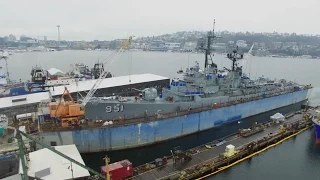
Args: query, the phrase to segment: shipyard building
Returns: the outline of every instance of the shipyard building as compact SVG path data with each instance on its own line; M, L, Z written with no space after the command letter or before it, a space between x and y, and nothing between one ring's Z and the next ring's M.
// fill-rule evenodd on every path
M13 117L19 114L29 113L37 111L39 103L52 98L60 98L64 91L66 86L73 98L78 99L86 96L87 92L92 88L96 80L87 80L85 81L81 81L75 82L69 85L63 86L50 87L47 92L41 92L18 96L6 97L0 98L0 114L4 114L9 117ZM97 97L117 95L122 96L137 94L139 93L139 90L143 90L144 88L153 87L159 90L169 85L170 79L167 77L160 76L152 74L134 74L136 75L122 76L110 78L107 78L102 81L94 96Z

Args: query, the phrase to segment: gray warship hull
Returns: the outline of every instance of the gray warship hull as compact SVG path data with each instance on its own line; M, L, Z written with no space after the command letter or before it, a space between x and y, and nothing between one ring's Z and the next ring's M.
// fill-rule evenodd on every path
M210 106L218 105L229 102L239 101L243 99L257 98L267 96L264 92L260 92L262 93L258 93L247 95L243 95L231 97L227 96L212 97L200 99L196 101L176 102L170 102L163 100L150 101L140 100L133 100L125 102L122 102L115 99L111 100L109 98L104 100L101 98L92 101L86 105L85 109L86 115L84 116L90 120L116 120L123 119L123 120L135 118L143 118L153 116L157 116L161 117L169 113L177 113L181 111L191 110L195 109L204 108ZM289 93L293 89L289 87L280 91L272 91L268 92L270 96L275 96L283 93L287 93L292 95L295 93ZM296 99L299 100L297 97L293 97L292 102L297 102Z
M117 150L144 146L180 137L212 128L219 127L228 129L228 123L239 121L245 118L276 109L301 102L307 99L309 89L305 89L289 93L286 93L274 96L223 107L206 110L181 116L177 116L169 118L143 122L143 121L128 125L108 126L92 129L74 130L55 132L42 132L43 141L49 144L54 142L58 145L76 144L78 149L82 153ZM98 106L88 106L88 108L93 108L94 111L87 110L93 114L101 112L99 108L104 109L104 113L107 106L111 106L115 104L102 104L100 102ZM134 104L126 104L124 110L131 108L133 108L132 113L139 108ZM241 126L246 123L239 123L239 128L243 128ZM151 105L145 105L150 107L150 111L152 109ZM97 116L103 116L102 114Z

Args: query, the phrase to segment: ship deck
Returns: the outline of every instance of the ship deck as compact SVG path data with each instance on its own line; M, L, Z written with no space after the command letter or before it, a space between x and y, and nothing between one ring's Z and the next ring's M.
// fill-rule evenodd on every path
M67 127L53 126L51 123L47 124L43 124L41 127L41 131L45 132L49 132L64 131L86 129L101 128L110 127L108 128L114 127L135 124L145 122L150 122L158 120L161 120L169 118L191 114L209 110L235 105L248 102L266 98L277 96L288 93L291 93L295 91L286 91L284 92L280 92L273 94L266 95L265 97L260 96L245 98L240 99L223 103L220 103L218 107L214 107L213 105L201 107L199 108L194 108L190 110L181 110L177 112L165 113L161 114L161 116L156 115L152 115L145 117L130 118L121 120L119 119L116 120L112 119L108 119L114 122L112 123L114 124L104 126L103 124L105 120L98 121L89 121L85 123L81 124L81 126L75 127Z
M219 154L224 153L225 151L226 145L232 144L238 149L242 147L247 144L260 139L267 136L271 133L275 133L279 132L279 124L274 124L267 128L263 131L248 137L242 137L238 135L233 135L225 139L226 142L222 145L218 146L213 146L217 143L211 143L205 144L210 146L214 148L209 149L205 147L205 145L200 146L193 149L194 150L198 150L198 153L193 155L191 160L180 164L179 163L174 165L172 157L168 159L168 163L164 166L160 168L155 168L151 170L144 172L132 177L132 179L137 180L165 179L175 175L180 174L180 171L188 168L193 167L202 163L213 160L218 160ZM292 123L300 121L303 119L303 114L296 114L288 119L283 123ZM314 112L310 111L309 113L313 114ZM134 169L140 169L138 167Z

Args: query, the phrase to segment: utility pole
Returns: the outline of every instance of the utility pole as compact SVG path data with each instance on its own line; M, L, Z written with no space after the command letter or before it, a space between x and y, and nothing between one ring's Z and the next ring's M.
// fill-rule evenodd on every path
M58 47L60 50L60 25L57 25L58 33Z

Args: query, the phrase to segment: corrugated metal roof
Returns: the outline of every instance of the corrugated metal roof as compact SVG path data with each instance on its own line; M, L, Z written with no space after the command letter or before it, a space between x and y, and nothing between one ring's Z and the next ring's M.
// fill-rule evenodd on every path
M98 89L102 88L106 88L113 87L122 86L130 84L134 84L147 82L154 81L169 79L170 78L162 76L151 74L138 74L134 75L128 76L123 76L108 78L104 79L101 83ZM78 82L78 86L76 86L76 83L66 86L70 93L77 92L85 91L89 91L97 80L88 80L84 81L80 81ZM52 96L61 95L64 91L64 86L60 86L58 87L54 87L54 92L52 87L50 89ZM131 80L131 83L128 81Z
M108 78L104 79L101 83L98 89L103 88L107 88L111 87L122 86L130 84L128 80L131 80L131 84L143 83L147 82L170 79L169 78L162 76L151 74L138 74L134 75L128 76L123 76ZM39 103L41 100L50 99L50 93L48 92L38 92L40 93L36 93L25 95L9 97L0 98L0 109L3 108L8 108L16 106L25 105L35 103ZM97 80L88 80L84 81L79 81L77 87L76 83L71 84L66 86L67 87L70 93L77 92L86 91L86 92L90 90L96 81ZM53 92L53 87L50 87L51 96L59 96L63 94L65 87L65 86L56 86L58 87L54 87L54 91Z
M34 103L38 103L42 100L45 99L49 99L50 97L49 92L38 92L40 93L36 93L25 95L9 97L6 97L0 98L0 109L3 108L7 108L17 106L30 104ZM15 101L18 100L20 101Z
M73 163L72 162L73 177L71 170L71 162L62 157L55 153L45 148L46 149L41 149L37 151L29 153L30 160L28 163L28 175L35 178L35 172L38 172L47 168L50 168L50 174L43 177L40 179L49 180L57 180L78 178L90 176L89 171ZM70 145L58 146L53 147L58 151L66 155L84 165L85 165L83 160L79 152L74 144ZM21 166L21 162L20 160L19 173L23 173Z

